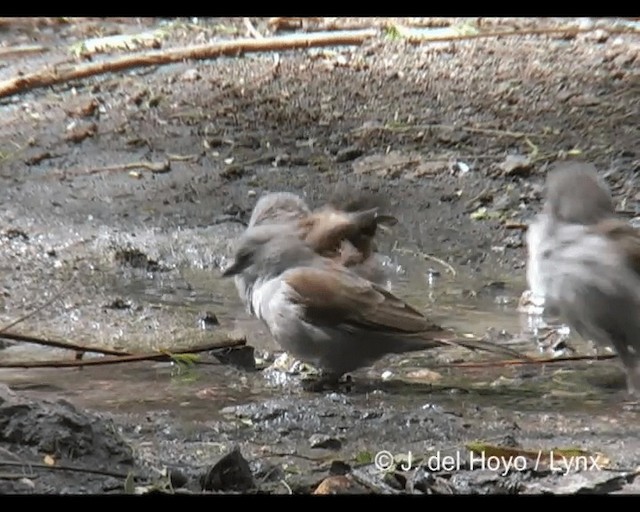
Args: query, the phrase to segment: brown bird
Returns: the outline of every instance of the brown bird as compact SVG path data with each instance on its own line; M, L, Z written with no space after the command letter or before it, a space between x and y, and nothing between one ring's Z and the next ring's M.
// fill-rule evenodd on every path
M546 199L542 216L537 223L537 245L530 247L534 268L530 279L537 282L540 291L549 305L557 309L562 318L584 338L615 349L626 371L629 393L640 392L640 233L625 221L616 216L610 192L599 178L593 165L575 162L570 164L559 164L548 174Z
M375 238L378 228L394 225L398 221L395 217L379 214L378 209L374 208L359 211L347 212L328 205L313 212L298 222L302 239L318 253L354 270L358 274L371 280L378 281L382 276L373 260L376 249Z
M328 204L314 211L297 195L286 192L269 193L262 197L255 206L248 227L267 224L295 222L300 230L300 236L319 254L333 259L347 266L360 265L371 257L376 248L374 240L378 227L388 227L396 224L398 219L389 215L380 215L378 206L371 208L362 208L366 201L357 199L345 204L346 208L342 209L333 204Z
M327 257L351 269L362 277L383 284L388 277L376 253L375 237L379 227L385 228L397 224L397 219L389 215L380 215L377 208L356 209L367 203L360 197L356 197L350 204L345 202L345 207L352 211L340 209L335 205L329 204L312 211L303 199L293 193L285 192L274 192L261 197L254 208L248 224L247 232L258 226L273 225L295 226L299 237L320 255ZM236 287L241 298L246 297L244 278L240 273L235 279ZM250 311L250 303L245 303L246 308Z
M542 240L548 237L558 223L593 225L605 219L615 218L615 207L606 184L598 177L596 169L592 164L576 161L556 163L549 171L546 186L546 198L542 212L538 214L527 230L526 241L528 251L527 280L530 293L528 300L537 306L545 306L545 292L542 282L539 269L541 257L540 246Z
M240 238L232 264L223 272L224 276L242 276L244 285L244 299L250 306L250 311L265 323L277 343L289 354L320 369L325 382L338 380L344 374L372 364L387 354L417 351L448 345L455 345L518 357L523 357L513 350L480 340L456 339L455 334L435 325L417 310L377 284L361 277L347 267L314 251L299 235L299 230L294 226L282 224L253 226Z

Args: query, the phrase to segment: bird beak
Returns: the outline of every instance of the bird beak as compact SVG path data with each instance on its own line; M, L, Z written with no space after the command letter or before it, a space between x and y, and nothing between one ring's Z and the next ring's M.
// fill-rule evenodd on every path
M355 224L363 227L372 225L372 222L375 227L374 229L379 229L384 232L388 233L392 232L391 227L396 225L399 220L395 217L390 215L378 214L378 208L368 210L354 213L353 217Z
M354 212L350 214L354 223L358 225L365 225L369 224L373 221L378 226L390 227L395 225L398 223L398 219L394 216L381 214L378 213L379 209L377 207L371 209Z
M378 214L378 208L371 208L373 209L364 210L348 213L347 217L354 226L361 228L372 226L376 225L376 218Z
M236 260L230 265L225 269L222 272L222 277L229 277L234 276L242 272L246 267L246 265L242 265Z
M376 218L376 222L377 222L379 226L387 228L395 225L399 222L397 218L393 216L389 215L377 215Z

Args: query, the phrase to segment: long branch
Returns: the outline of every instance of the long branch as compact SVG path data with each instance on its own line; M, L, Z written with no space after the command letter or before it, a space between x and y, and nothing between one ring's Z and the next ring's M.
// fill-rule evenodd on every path
M223 56L234 56L246 53L300 49L314 47L345 45L359 45L379 33L375 28L360 30L266 38L262 39L247 38L166 50L156 50L122 57L112 60L76 66L70 69L62 69L48 68L0 82L0 98L6 97L38 88L50 86L72 80L85 78L101 74L126 70L137 67L161 65L189 60L214 59Z
M69 286L75 282L75 277L72 277L67 283L63 285L62 289L56 293L49 299L44 303L36 308L32 311L24 315L4 326L0 327L0 334L12 327L18 324L23 322L46 308L62 296L63 292L66 291Z
M527 360L513 359L515 360L489 361L450 363L434 365L434 368L474 368L497 367L528 365L537 365L556 364L564 362L587 361L595 361L613 359L619 357L615 354L605 354L601 355L584 355L542 358L531 358Z
M58 471L65 471L85 473L117 478L127 479L128 475L122 473L105 470L101 470L95 469L78 467L69 465L48 465L43 463L23 462L8 461L0 460L0 466L17 467L25 467ZM30 475L22 475L26 477Z
M121 356L130 354L129 352L106 348L90 347L68 342L58 341L27 335L2 331L0 334L0 339L5 339L14 341L31 343L54 348L59 348L77 351L78 352L86 352L103 354L108 355L116 355Z
M164 361L171 360L173 355L190 354L215 350L217 349L238 347L246 344L245 338L229 338L221 342L213 343L182 349L172 351L143 353L139 354L117 355L107 356L100 358L84 360L53 360L31 361L22 361L0 362L0 368L53 368L76 367L109 365L140 361Z

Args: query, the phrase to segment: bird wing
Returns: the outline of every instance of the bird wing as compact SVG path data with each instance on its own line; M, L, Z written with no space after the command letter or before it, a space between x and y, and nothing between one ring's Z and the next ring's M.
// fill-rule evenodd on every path
M342 242L348 239L362 254L365 259L372 251L372 239L375 235L377 224L377 209L351 213L335 210L331 208L325 208L317 211L300 221L300 225L304 239L317 253L332 256L338 252Z
M471 350L482 350L490 353L506 355L520 359L531 359L516 351L484 340L456 338L453 332L429 321L423 314L388 291L372 282L361 278L338 265L329 264L324 268L303 267L289 270L282 276L293 292L289 299L301 308L303 319L311 324L333 326L340 325L344 328L352 330L368 330L390 335L409 336L443 345L461 346Z
M624 253L627 260L636 274L640 277L640 231L621 219L612 218L601 221L592 228L595 232L603 235L616 243Z
M337 264L326 268L303 267L287 271L283 276L293 291L291 300L300 306L307 321L317 324L342 325L376 330L382 332L411 334L430 330L443 331L440 327L430 323L421 313L383 288L374 283L361 278Z
M628 370L637 365L640 348L639 338L640 330L640 277L638 270L638 253L640 244L627 224L611 222L607 227L602 223L590 229L589 234L597 237L579 239L573 244L552 252L546 268L549 297L567 323L586 339L591 339L599 344L613 346ZM635 255L624 252L620 244L635 251ZM622 261L621 256L626 257L631 264Z

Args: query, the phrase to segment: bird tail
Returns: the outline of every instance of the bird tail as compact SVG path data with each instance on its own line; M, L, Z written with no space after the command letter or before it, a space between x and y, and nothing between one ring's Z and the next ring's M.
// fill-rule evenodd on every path
M482 351L490 353L509 357L522 360L532 361L534 359L518 351L493 342L474 338L443 338L445 337L436 339L443 345L450 346L460 346L473 351Z

